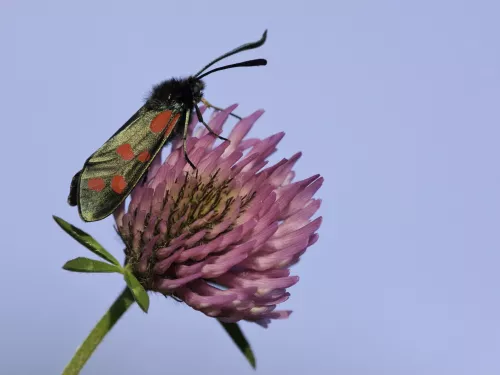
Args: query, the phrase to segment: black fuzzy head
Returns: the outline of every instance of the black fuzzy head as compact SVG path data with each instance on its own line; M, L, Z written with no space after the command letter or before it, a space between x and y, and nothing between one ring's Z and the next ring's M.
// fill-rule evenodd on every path
M263 59L250 60L238 63L223 66L207 71L207 69L216 63L228 57L246 50L257 48L263 45L267 36L267 29L259 41L244 44L220 56L206 65L197 73L193 76L181 79L171 79L163 82L153 87L152 91L146 101L146 108L161 111L168 109L182 112L191 111L202 100L205 84L201 79L206 76L218 71L239 67L246 67L266 65L267 61Z
M162 110L168 108L173 109L177 109L180 111L190 109L202 99L205 86L204 82L200 79L191 76L183 79L174 79L167 80L153 87L151 93L147 99L146 106L151 109Z

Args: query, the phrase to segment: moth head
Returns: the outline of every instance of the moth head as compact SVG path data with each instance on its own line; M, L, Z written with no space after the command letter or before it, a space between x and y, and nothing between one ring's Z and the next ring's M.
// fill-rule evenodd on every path
M201 80L194 77L190 77L189 80L194 104L195 103L199 103L203 96L203 91L205 87L205 83Z

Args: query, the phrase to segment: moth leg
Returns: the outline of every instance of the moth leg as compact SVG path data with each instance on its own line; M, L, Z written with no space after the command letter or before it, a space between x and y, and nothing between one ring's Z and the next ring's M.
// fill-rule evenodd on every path
M147 181L148 177L149 167L145 172L141 181L142 184L145 184Z
M190 118L190 111L186 111L186 115L184 128L183 133L183 146L184 156L186 160L195 171L196 169L196 168L189 158L187 152L187 136Z
M78 192L78 188L80 176L82 171L81 170L76 173L72 179L70 186L70 191L68 196L67 201L70 206L76 206L78 202L77 198Z
M230 141L226 138L221 136L216 133L207 125L203 119L202 114L198 106L196 105L195 104L195 108L198 119L206 128L209 132L209 133L218 138L225 141Z
M217 107L208 102L205 98L202 98L201 101L207 108L212 108L218 111L223 111L223 109L219 107ZM230 112L230 116L232 116L240 120L242 119L241 117L235 114L231 113Z

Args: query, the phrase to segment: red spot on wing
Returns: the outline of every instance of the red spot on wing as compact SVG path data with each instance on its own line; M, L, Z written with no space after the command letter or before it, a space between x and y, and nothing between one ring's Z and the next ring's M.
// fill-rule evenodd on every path
M126 188L127 184L123 176L119 175L117 175L113 177L111 181L111 186L112 190L119 194L121 194L124 190Z
M165 132L165 138L168 138L174 129L178 122L180 115L178 112L170 123L168 127Z
M132 148L130 144L126 143L117 147L116 151L120 157L124 160L131 160L133 159L135 155Z
M151 156L149 152L147 151L142 151L137 157L137 159L141 162L145 162L149 160Z
M172 114L172 111L168 110L160 113L151 121L150 128L153 133L159 133L163 131L163 130L167 125L168 124Z
M87 185L89 189L94 191L99 192L103 190L105 186L105 181L101 178L93 178L88 180Z

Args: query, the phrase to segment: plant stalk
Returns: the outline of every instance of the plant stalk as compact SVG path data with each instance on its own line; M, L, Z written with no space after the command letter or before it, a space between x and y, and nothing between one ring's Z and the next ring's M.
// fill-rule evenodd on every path
M82 344L78 348L75 354L62 373L64 375L75 375L79 374L81 370L97 347L111 330L115 324L135 301L133 296L128 287L126 287L108 310L95 326Z

